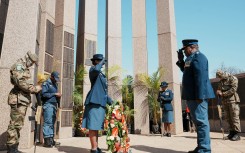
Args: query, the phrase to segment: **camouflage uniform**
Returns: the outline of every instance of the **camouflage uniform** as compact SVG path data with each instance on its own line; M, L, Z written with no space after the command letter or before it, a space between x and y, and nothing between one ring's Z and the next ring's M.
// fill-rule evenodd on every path
M218 78L219 77L221 79L218 86L218 90L220 90L222 94L222 105L225 112L226 119L229 125L230 134L229 134L227 138L230 139L236 134L239 134L237 133L241 132L240 119L239 120L240 109L239 105L240 101L239 97L237 93L238 83L238 79L234 76L226 72L224 72L220 70L218 70L216 74Z
M10 115L11 120L10 121L7 131L8 136L7 141L8 152L18 152L18 147L20 135L20 131L24 124L25 115L26 115L27 108L31 102L31 98L30 94L38 92L36 87L31 84L31 76L29 68L27 65L27 62L32 63L30 66L34 63L37 62L37 57L35 54L31 54L31 52L28 52L25 58L26 59L18 59L16 63L10 68L10 76L11 82L14 86L10 92L8 98L8 104L9 104L11 108Z

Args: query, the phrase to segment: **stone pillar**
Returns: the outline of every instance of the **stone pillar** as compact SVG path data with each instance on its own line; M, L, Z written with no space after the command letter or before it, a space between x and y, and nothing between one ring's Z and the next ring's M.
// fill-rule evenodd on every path
M172 0L157 0L157 8L158 30L158 40L159 62L159 67L163 67L164 72L164 76L161 80L167 81L169 83L169 87L174 93L173 106L174 104L174 117L173 132L176 134L183 132L182 119L181 101L180 90L180 85L178 75L179 70L175 63L176 63L177 59L176 36L175 17L174 12L174 1Z
M117 100L121 101L122 100L121 93L121 72L122 58L122 54L121 27L121 0L107 0L106 3L106 45L105 54L108 61L106 65L108 73L108 80L109 78L108 85L109 95L113 100ZM116 80L109 79L115 77L113 76L117 76L119 78Z
M146 6L145 0L132 0L132 16L133 48L134 73L135 81L137 81L137 78L139 74L144 73L148 73L148 62L147 58L146 31ZM147 98L147 90L144 90L140 87L134 89L134 108L136 112L134 120L135 124L135 133L148 134L149 134L149 110Z
M1 102L0 113L5 115L1 117L0 130L0 148L3 149L6 142L6 132L8 124L10 119L9 115L10 111L10 107L8 106L7 101L8 94L13 86L11 85L10 80L10 73L9 75L10 68L16 61L18 59L24 56L28 51L35 52L36 44L37 28L38 6L38 0L14 0L9 2L9 4L5 28L4 37L1 56L0 63L1 61L0 68L0 81L1 79L0 86L1 91L0 94ZM24 126L20 133L21 137L20 138L20 148L30 148L33 144L33 135L31 132L31 124L28 120L28 116L30 116L32 111L28 108L25 119ZM34 68L32 66L31 71L33 77L33 72Z
M78 29L77 33L78 33L77 41L76 64L76 69L80 65L84 66L88 74L91 63L90 59L92 58L93 54L95 54L97 49L97 38L98 10L98 0L80 0L79 3L79 12ZM88 75L86 75L85 77L84 75L83 94L83 101L84 103L87 94L91 87Z
M59 89L62 94L61 103L62 111L60 115L61 120L60 131L57 137L60 138L67 138L72 137L72 114L73 106L72 95L73 91L74 71L74 44L75 22L75 8L76 0L56 0L55 18L54 35L54 59L53 70L58 71L60 74L61 81L59 84Z

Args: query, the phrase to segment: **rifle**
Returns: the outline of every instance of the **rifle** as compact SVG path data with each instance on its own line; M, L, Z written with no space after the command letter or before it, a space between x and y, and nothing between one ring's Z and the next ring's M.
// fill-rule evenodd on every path
M224 131L222 117L222 113L221 102L222 100L220 96L218 94L217 99L217 104L218 112L219 116L220 124L221 131L223 135L223 141L225 139L224 135Z
M32 106L31 109L35 112L35 116L29 116L29 121L35 121L34 139L34 145L35 145L34 149L34 153L36 153L36 147L37 143L40 143L40 138L41 122L42 110L42 106L40 96L37 92L36 96L37 100L36 106Z
M59 138L57 138L59 134L60 124L61 109L60 106L60 98L57 98L57 105L58 105L56 117L57 117L56 126L56 137L55 146L59 146L60 144L61 143L57 142L57 139Z

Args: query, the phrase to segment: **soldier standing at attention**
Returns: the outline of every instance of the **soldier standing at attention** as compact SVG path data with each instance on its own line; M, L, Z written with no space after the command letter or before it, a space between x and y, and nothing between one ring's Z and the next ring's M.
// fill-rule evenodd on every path
M43 104L43 117L44 121L43 126L44 147L52 147L56 145L59 145L60 143L54 141L54 125L56 120L56 116L57 108L58 107L60 106L59 102L60 96L61 98L61 93L58 92L58 87L57 82L59 82L60 81L58 72L55 71L51 73L51 77L43 83L42 88L42 93L41 93Z
M173 122L173 107L171 102L172 102L173 97L173 93L170 89L166 89L168 88L168 83L164 81L165 82L161 82L160 87L161 87L161 91L159 93L158 100L162 109L162 123L164 123L164 130L167 132L163 134L164 136L171 137L171 125ZM162 125L161 128L163 128Z
M208 65L208 61L205 55L199 51L198 40L194 39L187 39L182 41L183 45L183 48L179 50L178 55L178 59L177 64L183 73L182 84L182 99L187 101L187 104L190 110L190 113L197 130L197 147L193 151L189 151L189 153L211 153L210 140L210 128L208 118L208 100L215 97L214 92L209 79ZM186 57L187 57L184 62L184 56L182 51L183 49Z
M7 131L7 153L19 153L18 148L20 135L20 131L24 125L24 121L27 109L31 102L31 94L37 93L41 90L41 86L34 86L32 83L31 78L31 74L29 69L34 63L37 64L38 58L36 54L32 54L29 50L25 56L24 58L18 59L16 63L10 68L10 76L11 82L14 86L12 90L10 92L8 98L8 104L9 104L11 108L10 115L10 122Z
M229 135L224 138L229 140L236 141L240 140L240 137L238 133L241 132L240 119L239 120L240 109L239 104L240 100L238 95L237 93L238 83L238 79L234 76L226 72L224 72L220 70L219 69L216 73L216 77L220 79L219 86L218 84L218 89L216 93L219 97L222 97L222 105L224 109L227 121L229 125Z

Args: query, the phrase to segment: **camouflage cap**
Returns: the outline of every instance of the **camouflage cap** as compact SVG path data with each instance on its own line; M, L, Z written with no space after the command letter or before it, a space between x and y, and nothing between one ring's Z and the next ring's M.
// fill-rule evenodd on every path
M38 57L34 52L34 54L30 52L32 51L28 51L27 54L30 60L36 64L37 65L38 61Z
M216 78L221 78L223 75L223 71L221 70L217 70L216 73Z
M229 73L226 72L219 69L219 70L216 71L216 78L227 79L229 77Z

